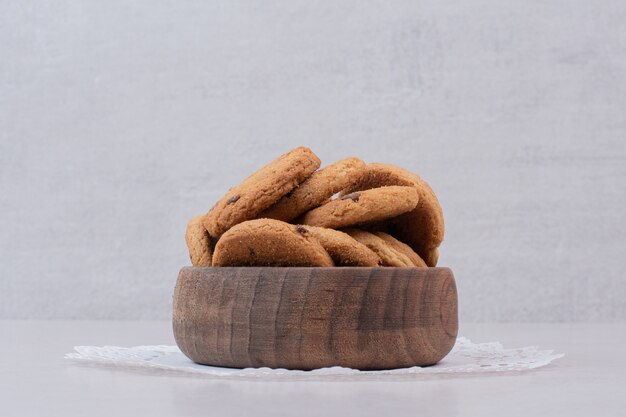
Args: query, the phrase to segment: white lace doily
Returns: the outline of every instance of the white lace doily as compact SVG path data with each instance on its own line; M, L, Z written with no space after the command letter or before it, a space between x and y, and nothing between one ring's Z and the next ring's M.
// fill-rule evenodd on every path
M513 349L505 349L499 342L481 343L473 343L468 338L459 337L453 350L439 364L428 367L416 367L377 371L363 371L340 367L325 368L308 371L262 368L235 369L201 365L193 363L175 346L139 346L127 348L112 346L75 346L75 352L66 354L65 358L81 362L139 369L154 370L221 377L270 377L299 376L384 375L429 374L463 374L530 370L547 365L554 360L565 356L561 354L556 354L551 350L540 350L536 347L528 347Z

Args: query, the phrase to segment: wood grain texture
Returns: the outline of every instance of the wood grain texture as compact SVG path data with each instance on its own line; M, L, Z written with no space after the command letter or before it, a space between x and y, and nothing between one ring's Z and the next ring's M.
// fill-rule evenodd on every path
M454 345L458 329L457 298L456 286L452 271L447 268L279 268L257 267L186 267L180 270L174 294L173 313L174 336L179 347L193 362L228 367L264 367L296 369L310 369L332 366L342 366L361 369L386 369L434 364L444 357Z

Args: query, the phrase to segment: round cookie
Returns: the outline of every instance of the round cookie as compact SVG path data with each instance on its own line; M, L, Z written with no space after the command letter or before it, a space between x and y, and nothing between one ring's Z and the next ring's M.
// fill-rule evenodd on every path
M322 204L336 193L346 188L358 178L365 165L363 161L358 158L351 157L339 161L313 173L309 178L280 200L259 215L260 218L271 218L284 221L290 221L309 210Z
M234 226L222 235L215 248L213 256L213 266L294 266L327 267L334 266L333 260L322 246L312 235L309 231L299 226L272 219L257 219L244 222Z
M389 186L348 194L305 213L300 222L301 224L331 228L338 228L377 221L398 216L415 208L418 203L419 197L417 192L413 187Z
M188 223L185 236L186 243L188 248L191 261L193 266L211 266L213 247L213 241L203 224L204 216L203 215L192 218Z
M399 252L386 243L383 239L370 232L358 229L345 229L344 232L348 234L353 238L366 246L378 255L382 262L382 266L391 267L413 267L415 266L411 260L405 255Z
M419 201L416 207L411 211L389 220L385 220L383 229L407 244L430 266L436 266L438 256L435 250L441 243L444 237L444 222L442 210L437 198L430 186L418 176L402 168L390 164L378 163L369 163L359 179L341 192L342 195L383 186L410 186L415 188L419 194Z
M230 189L213 207L207 214L203 224L212 236L218 237L235 225L244 221L256 218L258 214L276 202L311 175L320 165L320 160L311 150L305 147L299 147L282 155L267 165L263 167L248 177L239 185Z
M407 245L388 234L383 232L372 232L377 236L387 243L390 247L398 252L403 254L410 259L414 266L419 267L428 267L425 261Z
M438 248L433 248L426 250L423 260L426 262L427 265L437 266L439 256L439 252Z
M360 243L344 232L326 228L313 226L300 226L301 229L308 230L320 243L332 258L336 266L376 267L380 265L381 261L380 257L366 246Z

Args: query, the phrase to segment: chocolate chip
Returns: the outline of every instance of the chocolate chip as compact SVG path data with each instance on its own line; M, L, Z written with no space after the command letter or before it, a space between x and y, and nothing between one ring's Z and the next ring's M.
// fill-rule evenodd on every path
M304 235L308 234L309 233L308 228L307 230L304 226L298 225L296 227L296 231L301 234Z
M256 256L256 252L255 251L252 247L248 247L248 249L250 257L254 257Z
M359 192L355 192L348 194L341 197L341 200L351 199L352 201L356 202L359 200L360 194Z
M240 199L240 196L238 195L232 197L227 200L227 204L232 204L236 202Z

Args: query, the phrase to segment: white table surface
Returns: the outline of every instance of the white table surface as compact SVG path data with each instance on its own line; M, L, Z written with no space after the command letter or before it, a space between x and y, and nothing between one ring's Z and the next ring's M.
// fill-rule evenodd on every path
M79 365L62 358L75 345L108 345L131 346L145 344L174 344L169 322L35 321L0 321L0 416L211 416L280 416L285 415L310 416L401 416L405 415L442 416L622 416L626 414L626 324L462 324L460 334L478 342L501 341L507 348L534 345L566 353L565 357L546 367L522 373L473 376L392 378L381 380L344 380L286 381L236 380L154 373Z

